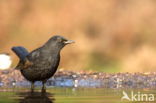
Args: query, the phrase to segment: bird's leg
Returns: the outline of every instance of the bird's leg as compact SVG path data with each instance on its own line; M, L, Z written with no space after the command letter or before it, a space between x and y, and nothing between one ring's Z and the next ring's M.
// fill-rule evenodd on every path
M42 92L45 93L46 91L46 83L45 85L46 81L45 79L43 82L42 80Z
M29 67L30 66L34 64L26 58L25 60L24 67L25 68Z
M33 94L34 90L34 82L31 82L31 91Z

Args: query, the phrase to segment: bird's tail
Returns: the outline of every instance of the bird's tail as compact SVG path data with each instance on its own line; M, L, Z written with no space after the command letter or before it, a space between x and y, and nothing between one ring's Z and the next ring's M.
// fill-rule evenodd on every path
M30 53L23 47L19 46L17 47L12 47L12 51L21 59L19 60L25 60L26 56Z

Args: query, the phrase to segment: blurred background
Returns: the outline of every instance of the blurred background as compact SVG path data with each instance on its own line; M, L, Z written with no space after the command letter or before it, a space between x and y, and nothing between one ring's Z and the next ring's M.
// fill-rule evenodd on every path
M72 45L68 45L61 53L62 57L60 67L68 70L77 71L82 70L106 72L151 72L156 71L156 31L156 0L0 0L0 53L9 53L13 61L12 68L15 67L18 62L18 59L15 55L10 49L13 46L23 46L30 51L40 46L45 43L48 39L54 35L61 35L65 37L76 41L76 43Z

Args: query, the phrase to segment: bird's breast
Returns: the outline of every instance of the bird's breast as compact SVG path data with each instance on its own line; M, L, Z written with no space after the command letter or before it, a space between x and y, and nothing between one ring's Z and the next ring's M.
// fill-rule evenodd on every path
M32 80L36 81L38 80L42 80L47 78L51 78L49 77L53 76L57 69L59 64L60 58L60 56L50 56L46 58L44 57L45 58L36 59L36 61L33 61L33 65L29 67L26 69L21 70L22 73L25 78L31 81Z

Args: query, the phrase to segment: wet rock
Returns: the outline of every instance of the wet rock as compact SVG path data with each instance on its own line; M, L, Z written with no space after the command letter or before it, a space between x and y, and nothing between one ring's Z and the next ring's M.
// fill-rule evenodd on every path
M82 71L78 72L68 71L63 70L59 70L55 75L54 77L50 78L47 82L47 86L67 87L86 87L111 88L155 88L156 86L156 74L155 72L149 73L108 73L90 72ZM31 85L30 84L27 80L26 81L18 70L10 69L9 70L1 71L0 72L0 87L7 86L22 86L26 87ZM40 82L36 82L35 84L36 86L40 86L43 84Z

